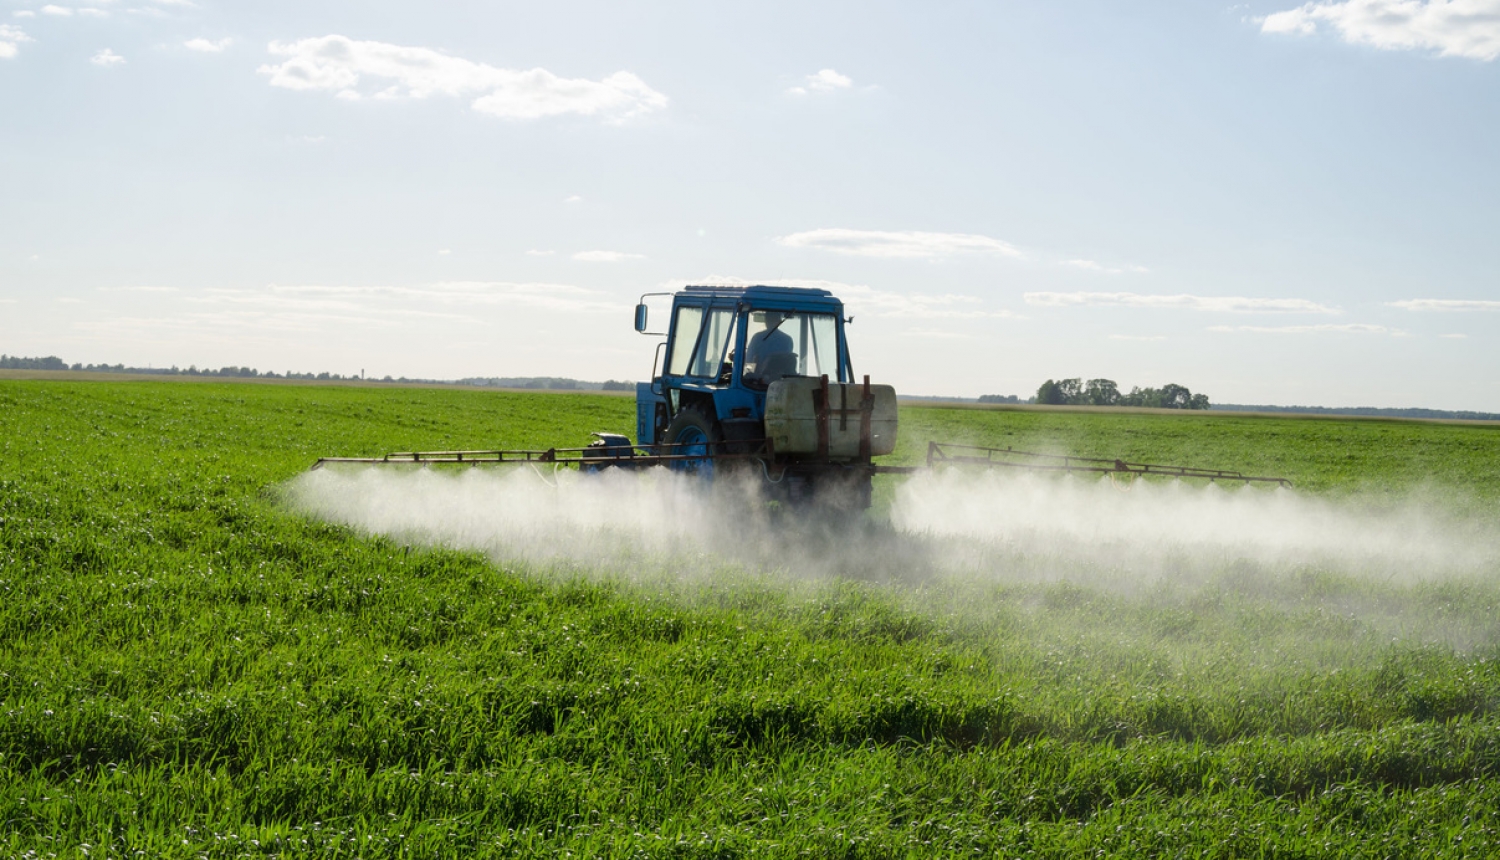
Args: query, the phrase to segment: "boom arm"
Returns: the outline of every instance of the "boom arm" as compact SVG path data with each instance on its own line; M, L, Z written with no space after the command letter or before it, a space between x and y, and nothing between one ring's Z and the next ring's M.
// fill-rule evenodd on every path
M1202 478L1210 481L1259 482L1277 483L1282 486L1291 486L1291 480L1282 477L1248 476L1236 471L1169 465L1128 462L1118 459L1094 458L1044 454L1019 450L929 442L927 460L928 468L950 464L973 465L1041 471L1088 472L1110 474L1149 475L1182 478Z

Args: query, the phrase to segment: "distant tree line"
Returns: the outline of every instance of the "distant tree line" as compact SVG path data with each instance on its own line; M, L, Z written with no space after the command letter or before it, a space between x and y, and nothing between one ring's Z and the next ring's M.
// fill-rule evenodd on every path
M51 356L35 358L11 356L0 354L0 369L39 370L69 370L68 365L56 356Z
M272 371L262 372L250 367L229 366L218 368L197 368L194 364L184 369L174 365L168 368L142 367L131 367L120 364L69 364L55 355L40 358L11 356L0 354L0 369L68 371L79 371L101 373L119 373L172 376L176 375L218 377L309 380L357 380L363 378L356 375L346 376L330 372L312 373L299 373L291 371L281 374ZM393 381L389 376L385 381Z
M1036 404L1057 405L1126 406L1177 409L1208 410L1211 402L1206 394L1194 394L1185 386L1169 383L1158 389L1133 387L1129 393L1121 393L1116 382L1108 379L1090 379L1085 382L1080 378L1057 380L1048 379L1039 388L1034 399Z
M1248 404L1215 404L1212 408L1217 411L1262 412L1319 415L1342 415L1346 416L1425 419L1468 420L1500 421L1500 413L1491 413L1463 410L1456 411L1421 408L1342 407L1254 405Z
M487 387L498 387L511 389L605 391L635 391L635 382L609 380L602 383L582 381L569 378L545 377L484 377L458 379L457 384Z
M345 375L327 372L312 373L261 371L250 367L197 368L194 364L184 368L129 367L122 364L69 364L57 356L37 357L22 357L0 354L0 370L37 370L177 376L276 379L314 381L353 381L365 379L362 375ZM448 380L396 377L387 375L377 381L392 383L458 384L476 386L547 390L579 390L634 391L634 382L611 380L601 383L554 377L497 377Z

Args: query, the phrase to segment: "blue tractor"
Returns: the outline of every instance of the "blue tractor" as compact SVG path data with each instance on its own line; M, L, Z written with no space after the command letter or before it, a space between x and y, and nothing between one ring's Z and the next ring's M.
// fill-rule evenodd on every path
M846 320L841 301L826 290L769 286L732 287L690 286L679 292L644 295L636 310L635 330L668 338L657 349L651 380L637 384L637 445L679 470L708 474L725 469L760 472L776 497L791 503L810 501L860 509L868 506L874 457L894 450L897 425L895 392L891 387L856 381L846 339ZM672 297L665 331L652 331L646 299L654 295ZM606 445L629 445L628 440L618 437L600 440Z
M635 326L639 333L667 337L657 348L651 381L637 384L637 440L613 433L595 433L596 441L584 448L399 452L377 457L324 457L313 468L336 464L484 466L502 464L542 464L594 473L606 470L663 467L706 478L744 478L754 483L768 499L795 508L811 504L829 512L859 512L870 506L872 477L877 474L910 474L928 469L956 466L1051 472L1106 474L1115 479L1144 476L1290 484L1285 478L1253 476L1231 471L1141 463L929 442L926 467L874 465L872 458L893 453L897 432L897 399L891 385L871 385L868 375L856 381L847 345L843 304L826 290L769 286L690 286L678 292L647 294L636 307ZM646 298L669 295L672 303L664 331L653 331Z

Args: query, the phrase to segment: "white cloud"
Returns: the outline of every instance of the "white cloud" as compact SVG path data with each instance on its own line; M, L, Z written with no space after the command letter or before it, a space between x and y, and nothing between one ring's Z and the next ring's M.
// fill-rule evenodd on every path
M437 254L441 256L446 256L451 255L451 249L444 248L437 251Z
M1146 336L1142 335L1128 335L1114 334L1108 336L1110 340L1144 342L1148 342L1163 341L1167 339L1165 336L1157 335Z
M1015 258L1025 257L1018 249L1003 241L982 235L909 231L870 231L835 228L825 228L797 233L778 238L777 242L786 247L818 249L848 255L888 258L933 258L964 254L994 254Z
M1145 295L1122 292L1030 292L1022 295L1027 304L1038 306L1065 307L1103 306L1181 309L1200 311L1241 313L1310 313L1337 314L1340 310L1305 299L1270 299L1227 296L1223 297L1208 297L1185 294L1169 295Z
M1022 317L1009 310L984 308L982 298L961 294L931 294L915 292L899 292L876 290L864 285L841 285L836 288L825 287L842 299L853 312L867 312L880 317L915 319L1003 318L1014 319Z
M115 54L111 49L106 48L99 51L90 58L90 62L101 67L110 67L126 63L125 57Z
M1384 326L1368 324L1318 324L1271 327L1240 325L1242 326L1212 326L1207 329L1213 332L1242 332L1276 334L1302 334L1335 333L1374 334L1396 336L1406 336L1406 332Z
M619 262L631 260L645 259L644 255L632 253L598 250L575 253L572 258L577 261L592 262Z
M261 66L259 73L269 76L271 85L296 90L331 91L346 99L379 98L426 98L437 94L456 97L474 95L471 109L506 119L525 120L568 114L595 116L616 122L666 107L667 98L630 73L621 71L599 81L561 78L542 68L520 71L499 68L451 56L431 49L349 39L338 34L286 43L270 42L269 53L286 59L278 64Z
M374 315L346 314L327 314L250 310L233 310L211 313L187 313L174 316L154 317L113 317L77 323L76 328L95 336L170 337L172 343L196 340L222 343L227 338L244 339L245 335L290 332L303 334L332 331L346 332L354 328L383 328L397 331L403 326L399 319ZM469 322L468 318L455 314L448 317L454 325Z
M106 10L92 6L83 6L76 8L49 4L41 7L40 12L45 15L59 17L70 17L76 14L81 16L101 18L110 16ZM34 17L35 13L28 11L13 13L19 17Z
M808 78L808 89L830 91L850 88L853 84L852 79L832 69L823 69Z
M1449 312L1500 311L1500 301L1486 300L1453 300L1418 299L1387 303L1391 306L1411 311L1444 311Z
M168 13L159 7L171 7L181 10L194 9L198 8L196 3L185 0L148 0L154 5L133 7L125 9L128 13L161 19L168 17ZM99 0L99 2L112 3L116 0Z
M221 53L231 45L232 39L227 37L216 40L211 40L203 38L194 38L183 43L184 47L196 52L211 53Z
M20 29L10 25L0 25L0 59L8 59L17 56L19 44L34 41Z
M612 301L597 291L562 284L455 281L408 287L301 285L289 286L273 285L260 289L210 289L184 299L189 303L255 309L255 313L271 314L276 320L321 318L396 322L411 316L466 319L463 308L488 305L532 308L562 312L622 312L627 305ZM453 306L453 313L436 309Z
M564 199L563 203L574 203L581 202L583 198L579 195L575 194L571 195Z
M984 308L982 298L959 294L902 293L874 289L868 286L813 279L780 278L767 280L748 280L736 277L712 275L701 279L665 282L661 289L676 292L684 283L731 286L768 285L824 289L844 301L846 312L858 315L866 314L877 317L915 319L979 319L986 318L1025 319L1009 310Z
M1310 2L1297 8L1268 15L1261 22L1262 33L1315 34L1324 23L1336 30L1345 41L1386 50L1430 49L1444 56L1456 56L1491 61L1500 56L1500 0L1345 0L1341 2Z
M853 84L852 79L832 69L824 69L806 77L804 85L791 87L787 92L794 95L803 96L813 93L831 93L852 88Z
M12 13L14 17L21 18L36 18L36 13L31 10L17 10Z

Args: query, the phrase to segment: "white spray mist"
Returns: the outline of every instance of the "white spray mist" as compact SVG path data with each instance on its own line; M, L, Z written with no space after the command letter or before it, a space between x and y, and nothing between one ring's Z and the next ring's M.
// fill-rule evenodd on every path
M922 579L951 574L1018 580L1114 577L1155 582L1165 577L1187 578L1237 561L1277 567L1315 566L1356 576L1409 579L1460 573L1494 573L1500 556L1493 529L1458 520L1428 502L1375 510L1354 500L1330 501L1288 490L1138 480L1125 486L1112 481L1009 472L936 471L907 478L897 486L887 524L810 526L803 516L770 517L738 488L708 487L703 481L661 469L584 474L520 469L431 470L416 468L323 469L300 476L289 487L294 506L312 515L407 542L480 550L500 559L599 565L610 576L629 572L620 566L669 564L686 574L733 564L800 575L850 574L872 579Z

